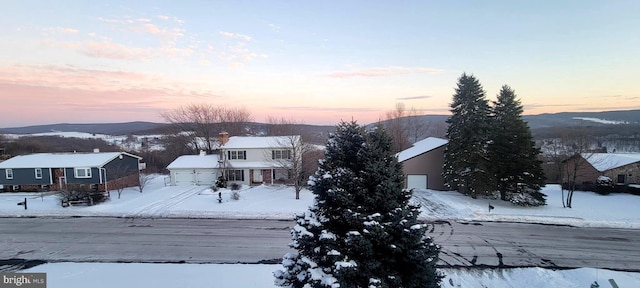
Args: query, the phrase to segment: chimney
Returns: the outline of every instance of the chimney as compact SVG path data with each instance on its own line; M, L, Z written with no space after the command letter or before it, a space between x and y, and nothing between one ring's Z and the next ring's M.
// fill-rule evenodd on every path
M228 142L229 138L229 133L223 131L219 133L219 142L220 146L222 146Z
M95 153L99 153L100 152L99 148L94 148L93 151Z

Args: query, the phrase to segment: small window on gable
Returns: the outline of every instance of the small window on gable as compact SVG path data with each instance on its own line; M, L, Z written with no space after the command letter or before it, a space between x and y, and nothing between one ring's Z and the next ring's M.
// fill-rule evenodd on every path
M13 170L11 169L6 169L5 172L6 179L13 179Z
M75 168L74 170L74 174L75 178L90 178L92 177L91 172L91 168Z
M35 168L35 178L38 179L42 179L43 177L42 173L42 169L40 168Z

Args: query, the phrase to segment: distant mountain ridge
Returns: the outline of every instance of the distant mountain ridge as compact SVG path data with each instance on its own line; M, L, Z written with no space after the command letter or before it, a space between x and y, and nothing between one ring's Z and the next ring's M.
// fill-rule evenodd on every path
M549 113L534 115L526 115L522 118L528 122L534 136L543 137L555 128L574 126L590 126L605 131L614 126L623 127L627 130L636 130L635 128L640 126L640 110L620 110L618 111L588 112L571 112ZM6 128L0 128L0 133L11 134L30 134L52 132L79 132L114 135L139 134L147 134L156 133L169 124L152 122L134 121L136 122L113 123L73 124L66 123ZM434 125L445 125L449 115L424 115L416 116L417 120ZM301 124L307 130L327 131L331 125L317 125ZM252 123L256 131L261 129L262 123Z
M123 135L160 128L167 125L166 123L160 123L137 121L132 122L116 123L99 123L79 124L61 123L57 124L37 125L20 127L4 128L0 128L0 133L11 134L31 134L53 132L78 132L102 134L115 135Z
M532 129L550 127L580 125L587 125L596 126L616 124L640 124L640 110L625 110L621 111L586 112L572 112L548 113L536 115L531 115L523 116L524 120L529 122L529 127ZM602 122L594 121L595 119L606 120ZM586 119L594 119L592 120L584 120Z

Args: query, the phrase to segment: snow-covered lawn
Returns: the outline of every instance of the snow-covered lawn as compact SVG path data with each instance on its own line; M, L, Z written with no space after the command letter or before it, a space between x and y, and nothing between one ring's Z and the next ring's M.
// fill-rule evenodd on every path
M62 208L57 195L41 195L37 193L0 193L0 217L65 216L152 217L293 219L294 214L306 210L313 200L313 194L307 190L302 191L300 199L296 201L293 188L283 186L271 186L243 187L239 192L239 200L232 200L232 190L221 189L223 203L217 202L218 194L207 187L195 186L177 187L165 186L165 176L156 175L141 194L136 188L125 189L119 200L116 191L111 191L111 199L104 203L93 206L78 206ZM612 227L640 229L640 197L626 194L614 194L603 196L590 192L575 192L572 209L562 207L560 187L556 185L549 185L542 190L547 196L547 206L522 208L498 200L472 199L453 192L422 190L415 192L413 201L421 204L423 208L422 218L470 221L508 221L564 224L588 227ZM192 287L274 287L272 272L282 266L278 265L155 264L89 263L48 263L21 272L47 272L49 287ZM640 287L640 273L619 272L599 269L585 268L559 271L539 268L491 270L475 269L441 269L447 276L443 282L443 287L589 287L595 280L603 287L610 287L607 280L613 278L620 287ZM28 210L18 205L25 197L28 202ZM489 203L496 208L488 212Z
M283 267L279 265L215 264L159 264L131 263L127 264L117 263L52 263L38 266L21 272L47 272L47 288L78 288L82 287L105 288L150 287L163 288L188 287L243 288L274 287L272 272ZM554 270L538 268L519 268L515 269L492 270L484 269L440 269L446 276L442 283L442 287L483 288L489 287L494 288L532 287L541 288L588 288L595 280L603 287L611 287L607 279L613 279L621 287L637 287L640 282L640 273L631 273L589 268L583 268L567 270Z
M232 190L221 189L223 203L218 203L218 193L205 186L165 186L165 176L156 175L140 194L136 187L123 190L120 200L115 191L111 191L111 199L98 205L88 206L61 207L59 198L55 195L47 195L43 197L38 193L0 193L0 217L41 216L83 216L216 218L292 219L294 215L307 209L313 203L313 194L307 190L302 190L299 201L295 199L295 194L292 187L266 185L250 187L244 186L238 191L240 200L233 200L231 196ZM480 199L473 199L451 191L420 190L415 192L413 201L422 205L422 219L441 219L471 221L508 221L553 224L564 224L585 227L610 227L640 229L640 197L628 194L612 194L605 196L591 192L575 191L572 208L562 208L561 193L559 185L548 185L541 190L547 195L547 206L522 208L500 200ZM27 197L28 210L15 204L24 200ZM487 209L490 203L494 208L491 212Z

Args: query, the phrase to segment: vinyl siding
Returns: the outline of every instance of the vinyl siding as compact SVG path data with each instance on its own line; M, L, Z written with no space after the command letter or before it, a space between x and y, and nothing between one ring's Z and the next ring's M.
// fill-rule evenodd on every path
M46 168L42 168L42 179L36 179L35 174L35 168L13 168L13 179L6 179L6 169L0 169L0 184L7 185L44 185L51 184L50 182L51 178L50 173L50 169Z

